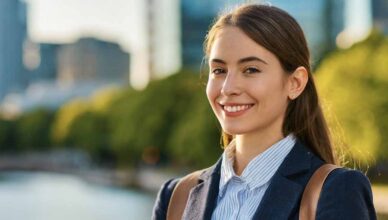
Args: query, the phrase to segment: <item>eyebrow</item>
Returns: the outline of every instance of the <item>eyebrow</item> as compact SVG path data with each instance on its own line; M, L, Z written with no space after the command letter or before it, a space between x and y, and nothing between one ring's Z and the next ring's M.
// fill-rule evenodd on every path
M244 63L246 62L257 61L261 62L265 64L269 64L267 62L257 57L253 56L248 56L250 57L241 58L243 59L238 60L238 64ZM227 64L226 63L224 60L216 58L212 59L211 58L211 62L219 63L223 64Z

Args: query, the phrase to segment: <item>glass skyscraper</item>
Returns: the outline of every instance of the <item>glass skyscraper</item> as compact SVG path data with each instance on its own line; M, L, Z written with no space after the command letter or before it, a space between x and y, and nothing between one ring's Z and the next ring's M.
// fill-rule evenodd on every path
M23 44L26 38L26 10L25 3L17 0L1 0L0 3L0 101L6 93L23 89L27 82L24 72L23 59Z
M388 34L388 0L372 0L372 13L374 24L377 28L381 29L385 34Z
M335 42L337 35L344 29L344 0L297 0L293 1L285 0L277 0L261 1L257 0L252 2L274 5L281 8L291 14L300 24L305 32L312 55L313 59L313 65L329 50L335 48ZM182 35L181 39L182 47L182 59L184 67L198 70L204 55L202 45L208 29L217 15L219 13L235 5L246 1L217 0L213 1L200 0L196 1L186 0L181 0L181 25Z

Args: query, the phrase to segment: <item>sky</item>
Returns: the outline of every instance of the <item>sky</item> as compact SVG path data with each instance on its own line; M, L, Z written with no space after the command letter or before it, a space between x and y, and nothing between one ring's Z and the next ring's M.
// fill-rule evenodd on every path
M28 19L29 35L34 41L51 43L62 43L73 42L81 36L96 36L101 39L115 42L119 42L123 49L129 52L132 46L136 43L141 43L145 36L141 36L144 19L142 19L142 10L135 10L140 6L138 0L25 0L28 4Z
M144 46L146 37L144 34L147 33L144 29L145 14L144 10L138 10L146 4L147 0L24 0L28 3L29 9L28 19L29 33L30 37L37 42L60 43L72 42L82 36L95 36L103 40L118 42L125 51L129 52L134 49ZM345 12L347 26L349 29L349 35L362 37L370 26L371 19L366 11L370 11L370 0L344 0L348 6ZM369 10L364 9L369 7Z
M348 7L346 7L345 12L345 19L346 25L353 35L363 35L364 32L369 30L370 26L372 25L371 8L371 0L346 0L346 3Z
M103 40L119 43L124 51L131 53L131 73L139 73L137 74L131 74L131 85L141 88L146 85L147 79L143 73L148 65L149 56L146 54L148 45L147 27L145 23L147 16L145 8L148 0L25 0L28 4L28 31L31 38L34 42L51 43L66 43L73 42L82 36L87 37L96 37ZM155 2L162 3L168 8L158 10L158 27L154 30L158 30L163 33L160 37L159 41L165 43L156 45L165 45L165 49L157 50L163 52L158 67L159 71L164 68L165 72L172 73L179 65L175 62L179 62L179 47L178 49L180 39L176 37L174 28L168 26L163 23L164 21L171 21L174 17L172 12L173 4L178 4L179 0L155 0ZM347 7L345 11L345 23L348 28L337 42L340 47L341 44L346 47L368 35L371 22L370 13L370 0L344 0ZM305 2L303 1L294 0L294 4ZM220 9L225 6L220 5ZM171 42L167 46L166 42ZM137 82L140 86L135 86Z
M28 7L28 32L31 39L36 42L41 43L68 43L73 42L82 37L95 37L102 40L119 43L123 50L131 54L131 62L130 69L131 85L137 88L144 88L148 81L149 77L147 72L149 56L148 51L148 29L147 25L148 16L146 8L147 0L26 0ZM179 25L179 21L171 22L180 13L176 13L179 8L178 0L155 0L155 7L159 8L156 22L158 26L153 30L159 33L158 40L164 44L155 44L162 59L155 66L159 71L161 75L170 74L177 71L180 66L180 62L179 39L177 30ZM171 27L175 22L177 27Z

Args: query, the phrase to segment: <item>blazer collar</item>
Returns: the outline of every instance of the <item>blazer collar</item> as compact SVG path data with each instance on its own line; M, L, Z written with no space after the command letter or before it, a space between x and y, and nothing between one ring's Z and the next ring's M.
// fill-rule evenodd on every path
M314 154L304 146L298 139L293 148L286 157L273 177L270 184L265 193L259 206L254 215L254 219L287 219L290 213L299 202L305 186L310 176L312 164L311 160ZM216 204L219 188L220 172L222 157L220 157L218 161L212 166L206 169L199 177L198 185L191 190L185 210L183 214L183 219L211 219L212 214ZM295 175L305 173L307 175Z
M259 206L254 215L253 219L288 219L293 210L298 209L301 197L306 184L310 177L313 171L312 162L312 157L315 157L313 153L308 149L299 141L297 142L291 151L287 156L273 177L269 186L263 197ZM321 160L319 163L323 163Z
M186 206L185 210L182 216L182 219L211 219L212 213L216 205L219 187L220 171L222 160L221 156L218 161L212 166L204 170L198 179L198 185L193 188L190 192L188 200Z

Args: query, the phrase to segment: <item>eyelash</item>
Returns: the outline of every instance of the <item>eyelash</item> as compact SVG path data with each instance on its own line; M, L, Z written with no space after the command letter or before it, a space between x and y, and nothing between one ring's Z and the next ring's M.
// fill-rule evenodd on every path
M254 67L249 67L245 69L244 72L245 73L250 74L258 73L262 72L258 69Z
M212 74L217 75L227 72L223 69L221 68L216 68L212 70Z
M262 72L258 69L254 67L249 67L247 68L243 71L244 73L249 74L259 73ZM216 75L220 75L221 74L226 73L226 70L221 68L216 68L212 70L212 74Z

